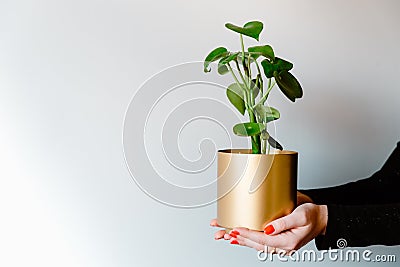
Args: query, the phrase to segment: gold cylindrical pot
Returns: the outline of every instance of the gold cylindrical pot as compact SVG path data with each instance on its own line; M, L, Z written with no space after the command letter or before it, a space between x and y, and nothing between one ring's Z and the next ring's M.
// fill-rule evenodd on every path
M296 207L297 175L298 153L293 151L279 151L272 154L251 154L251 150L239 149L233 149L231 150L222 150L218 151L218 177L217 186L218 190L217 211L217 220L219 225L228 229L236 227L244 227L258 231L262 231L270 221L288 214Z

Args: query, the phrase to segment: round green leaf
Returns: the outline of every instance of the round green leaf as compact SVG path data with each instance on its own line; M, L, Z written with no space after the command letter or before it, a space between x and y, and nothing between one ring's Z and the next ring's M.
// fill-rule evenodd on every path
M258 46L250 47L248 48L248 52L253 53L255 53L255 55L260 54L267 58L271 60L274 60L275 58L274 52L272 47L269 45L266 45L262 46Z
M274 75L276 83L284 95L294 103L296 98L301 98L303 95L303 91L300 84L297 80L290 72L286 71L282 71L278 74Z
M258 21L250 21L252 22L247 22L243 27L237 26L230 23L226 23L225 26L227 28L235 32L251 37L257 40L258 41L259 40L259 36L263 28L263 23Z
M244 115L246 108L245 109L244 94L242 87L236 83L234 83L229 86L228 87L226 93L229 100L236 108L242 115Z
M246 122L248 123L241 123L237 124L233 127L233 131L236 135L241 136L254 136L260 134L265 128L264 124L260 123L250 122Z
M226 65L225 65L218 63L218 67L217 70L220 75L223 75L229 72L229 70Z
M255 106L255 110L258 116L262 122L267 123L276 120L280 118L280 113L277 109L259 104Z
M228 54L228 50L224 47L218 47L209 53L205 59L204 64L204 72L210 72L211 70L209 67L210 63L215 61L227 55Z

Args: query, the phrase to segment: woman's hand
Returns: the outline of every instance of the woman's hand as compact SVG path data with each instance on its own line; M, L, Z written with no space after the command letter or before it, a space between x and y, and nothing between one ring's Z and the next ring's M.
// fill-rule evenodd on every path
M262 250L269 252L284 250L289 253L294 250L297 250L319 235L325 233L327 222L327 205L317 205L310 203L306 203L299 206L290 214L275 220L268 224L264 232L255 231L240 227L234 229L228 234L223 230L216 232L215 239L219 239L223 238L231 241L231 244L235 244L245 246L256 249L257 251ZM211 221L211 226L218 226L216 220Z
M297 191L297 206L298 206L304 203L312 203L312 199L308 196L302 193ZM232 237L231 236L227 235L225 230L219 230L215 233L214 237L216 240L224 238L224 239L228 240ZM220 227L218 224L216 219L212 219L210 223L210 226L216 227Z

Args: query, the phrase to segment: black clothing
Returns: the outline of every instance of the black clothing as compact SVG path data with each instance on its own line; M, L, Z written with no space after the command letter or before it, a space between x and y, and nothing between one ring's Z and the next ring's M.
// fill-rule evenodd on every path
M372 245L400 245L400 141L381 169L368 178L338 186L318 189L300 190L299 191L311 197L315 204L327 205L328 209L328 221L325 235L316 236L316 245L318 250L333 248L338 248L337 241L342 238L346 240L349 247L362 247Z

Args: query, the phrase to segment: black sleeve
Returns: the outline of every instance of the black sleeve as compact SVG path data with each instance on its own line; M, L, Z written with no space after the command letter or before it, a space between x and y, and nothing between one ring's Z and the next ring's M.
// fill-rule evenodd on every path
M320 235L315 238L315 243L318 250L325 250L330 249L343 248L343 245L338 244L338 240L344 239L348 247L363 247L371 245L400 245L400 203L392 203L394 204L370 205L328 205L328 222L325 235Z
M395 149L386 161L381 169L373 174L371 177L341 185L332 187L315 189L299 190L301 192L311 197L314 203L319 204L336 204L353 205L380 204L400 202L400 196L399 192L400 186L400 141Z
M305 194L310 196L316 204L325 204L328 208L328 221L325 235L320 235L315 238L316 245L319 250L333 248L342 248L336 243L341 239L345 239L348 247L362 247L372 245L400 245L400 196L399 192L400 186L400 141L396 148L389 157L381 169L369 178L334 187L308 190L300 190Z

